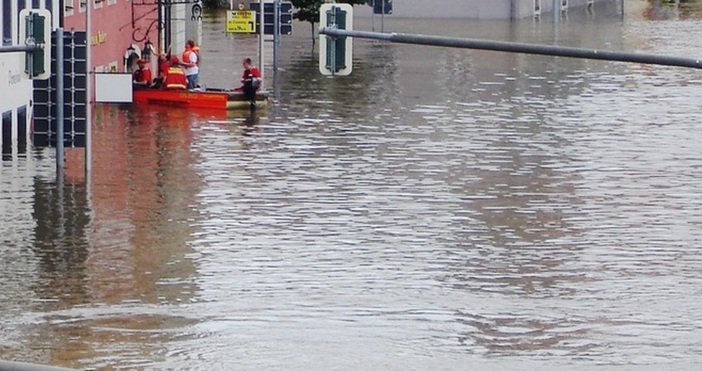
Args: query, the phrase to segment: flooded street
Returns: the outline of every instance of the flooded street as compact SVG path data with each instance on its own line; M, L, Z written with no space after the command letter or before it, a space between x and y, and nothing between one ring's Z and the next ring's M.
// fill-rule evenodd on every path
M692 369L702 362L702 182L702 135L699 131L702 70L395 44L355 39L353 75L330 78L320 75L307 24L296 23L293 35L283 38L279 73L266 70L266 84L275 97L268 109L254 113L190 112L165 108L104 105L95 107L93 169L89 184L69 172L64 185L57 185L52 150L38 150L0 163L0 359L87 369L288 370L437 370ZM431 34L662 54L702 58L702 5L689 5L679 10L645 8L623 18L613 5L590 12L573 9L555 26L550 18L513 22L385 18L385 31ZM235 87L242 56L256 57L256 39L224 34L224 12L204 18L202 83L209 86ZM358 19L355 29L371 30L371 19Z

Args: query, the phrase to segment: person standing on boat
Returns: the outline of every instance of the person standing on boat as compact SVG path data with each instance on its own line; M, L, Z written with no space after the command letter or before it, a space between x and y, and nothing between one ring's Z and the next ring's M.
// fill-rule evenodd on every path
M138 69L134 71L133 76L133 89L142 89L150 87L152 79L151 72L144 59L140 59L137 61Z
M170 62L170 66L165 76L165 88L171 90L183 90L187 89L187 84L188 82L184 71L180 66L180 62L177 56L172 56Z
M185 45L185 50L182 55L182 61L181 65L185 68L185 74L188 82L187 87L189 89L196 89L199 75L198 59L198 55L193 49L196 45L193 40L188 40Z
M255 108L255 96L260 87L261 75L259 69L252 64L251 58L245 58L242 62L244 69L242 74L241 79L242 86L234 90L243 93L245 98L250 102L252 108Z
M170 63L169 59L166 54L159 54L158 59L158 76L153 79L153 83L152 87L157 89L165 87L164 81L170 67Z

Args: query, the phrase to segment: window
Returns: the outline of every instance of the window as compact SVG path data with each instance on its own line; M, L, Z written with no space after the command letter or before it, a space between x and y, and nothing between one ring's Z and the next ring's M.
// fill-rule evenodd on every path
M27 122L27 110L26 106L22 106L17 109L17 123L18 133L17 135L18 153L26 153L27 147L27 137L28 133Z
M72 16L74 13L74 0L64 0L64 16Z
M107 0L107 4L110 5L115 5L117 2L117 0Z
M11 2L7 0L3 1L2 14L2 45L10 45L12 42L12 19Z
M78 0L79 4L79 13L82 13L86 11L86 5L88 0Z
M104 0L92 0L94 3L94 9L98 9L103 7Z
M12 111L7 111L2 113L2 126L0 127L0 131L2 134L2 138L1 136L0 141L2 144L2 154L10 154L12 150L11 146L12 136Z

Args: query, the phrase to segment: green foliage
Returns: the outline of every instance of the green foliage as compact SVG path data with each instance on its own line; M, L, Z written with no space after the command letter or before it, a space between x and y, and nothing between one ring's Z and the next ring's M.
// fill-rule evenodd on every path
M228 9L229 7L229 0L203 0L203 5L205 8L212 9Z
M296 11L293 15L294 18L303 21L311 22L311 24L318 23L320 18L319 11L320 6L326 2L323 0L290 0ZM345 3L353 5L358 4L366 4L368 0L345 0L336 2L341 3Z

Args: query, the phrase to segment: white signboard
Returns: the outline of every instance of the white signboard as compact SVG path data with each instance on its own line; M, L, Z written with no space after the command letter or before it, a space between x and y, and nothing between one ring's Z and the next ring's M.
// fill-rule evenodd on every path
M95 73L95 94L96 102L111 103L130 103L133 101L132 94L132 75L128 73Z

